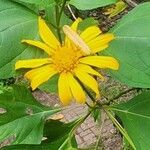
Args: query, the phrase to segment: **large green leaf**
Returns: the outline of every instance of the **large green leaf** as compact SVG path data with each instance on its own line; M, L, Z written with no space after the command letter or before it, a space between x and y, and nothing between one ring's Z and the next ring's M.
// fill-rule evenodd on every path
M12 0L10 1L23 2L33 4L41 4L43 0Z
M51 150L49 149L56 150L77 150L77 145L74 137L74 135L72 139L70 139L69 135L72 131L72 130L77 123L78 125L78 120L74 121L70 123L63 123L59 121L51 120L50 120L45 124L44 133L44 137L48 138L45 140L47 141L43 141L42 144L38 145L18 145L10 146L2 148L2 150L32 150L30 149L39 150Z
M48 117L59 111L59 109L54 109L42 105L34 99L30 91L23 86L14 86L12 90L10 92L6 92L0 95L0 108L3 108L6 112L2 114L0 114L0 141L2 141L8 138L9 137L14 136L15 138L13 144L40 144L43 136L43 131L45 120Z
M50 0L44 1L39 0L37 1L27 0L29 1L21 0L0 0L0 21L1 19L0 26L0 57L4 59L0 59L0 78L6 78L13 77L17 75L15 71L15 64L17 60L24 59L35 58L44 57L46 54L42 51L34 47L23 44L21 44L21 40L24 39L39 39L38 30L38 17L36 13L35 13L31 10L25 7L26 5L27 7L31 4L33 5L37 4L40 5L40 1L41 2L45 3L46 18L48 18L48 22L55 22L56 19L53 14L55 14L55 5L54 1ZM54 87L54 89L52 88L51 87L49 91L56 91L57 87L56 86L56 82L50 80L50 83L54 83L52 86L48 84L44 86ZM69 19L63 14L63 16L61 20L61 26L65 24L68 24ZM44 89L48 89L46 88L44 87ZM50 3L47 2L52 2Z
M123 124L128 133L136 147L137 150L149 150L150 146L150 133L149 135L150 127L150 92L146 92L134 98L126 103L120 104L116 106L114 106L110 109L112 110L120 117Z
M33 48L31 50L31 47L24 44L21 44L21 40L24 39L34 39L38 38L38 24L37 19L38 21L38 16L28 9L27 9L23 7L19 4L5 0L0 0L0 51L0 57L3 59L0 59L0 78L7 78L11 77L15 75L15 72L14 67L15 63L18 59L35 58L43 56L43 52L39 50L37 50Z
M116 37L116 38L112 43L106 52L106 54L109 54L114 56L118 60L120 64L120 68L119 71L113 71L111 72L113 76L114 77L124 83L125 83L130 86L146 88L150 87L150 3L147 2L138 6L127 15L124 17L122 19L118 24L112 31Z
M75 6L76 7L81 10L88 10L89 9L90 10L96 8L101 7L112 4L118 1L116 0L70 0L69 4L70 2L70 4Z
M49 143L51 149L57 150L61 150L63 149L68 150L72 150L72 149L77 147L77 144L75 138L73 134L75 129L74 127L79 123L82 118L80 119L78 119L69 123L64 123L56 120L55 122L55 120L51 120L46 123L44 130L44 137L48 137L46 138L48 139L41 144Z
M39 12L39 10L44 10L47 6L52 4L56 2L53 0L11 0L9 1L13 1L23 5L28 8L32 10L38 14Z

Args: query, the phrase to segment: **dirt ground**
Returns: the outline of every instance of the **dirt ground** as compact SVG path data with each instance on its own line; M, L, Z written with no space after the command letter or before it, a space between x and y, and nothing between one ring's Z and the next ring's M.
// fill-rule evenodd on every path
M91 116L77 129L76 134L76 138L79 148L89 148L89 150L123 150L123 142L121 134L118 131L114 126L111 121L104 112L102 112L101 117L101 119L103 123L97 123L93 121L95 120ZM81 105L74 103L73 103L69 106L65 107L65 109L60 113L64 115L64 117L62 121L68 122L73 120L80 116L86 114L87 110L88 109L86 105ZM101 89L106 96L115 97L119 93L127 90L130 88L126 86L119 83L108 77L106 81L99 84L104 88L102 89ZM51 94L51 95L44 92L39 91L35 91L33 94L35 97L39 99L39 101L45 105L57 106L60 105L59 99L56 94ZM136 95L138 91L134 90L126 94L124 95L118 99L116 99L116 102L123 102L130 99ZM106 99L102 97L101 101L106 101ZM95 149L95 148L97 144L97 149ZM99 143L98 141L99 138Z

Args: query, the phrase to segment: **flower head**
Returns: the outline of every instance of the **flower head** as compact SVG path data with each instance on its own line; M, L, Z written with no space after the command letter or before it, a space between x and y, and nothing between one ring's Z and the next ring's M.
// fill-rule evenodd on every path
M65 105L69 104L73 97L78 103L84 103L86 99L86 95L78 81L82 82L85 85L91 89L95 92L97 97L99 97L98 83L91 75L97 76L103 79L103 76L92 67L101 68L109 68L114 70L118 69L119 65L116 59L112 57L102 56L97 56L96 53L108 47L109 42L114 39L114 35L109 33L107 34L101 34L101 30L96 26L92 26L87 28L79 35L77 32L78 23L82 21L79 17L70 27L66 25L63 28L63 30L66 35L64 42L61 44L60 43L48 27L43 19L39 17L39 33L41 38L43 42L31 40L23 40L22 42L26 43L33 46L37 47L46 52L50 56L47 58L34 59L26 60L18 60L15 66L15 69L26 68L32 69L26 73L24 77L30 80L32 89L34 90L40 85L48 80L53 76L57 74L59 75L58 84L58 89L59 95L61 102Z

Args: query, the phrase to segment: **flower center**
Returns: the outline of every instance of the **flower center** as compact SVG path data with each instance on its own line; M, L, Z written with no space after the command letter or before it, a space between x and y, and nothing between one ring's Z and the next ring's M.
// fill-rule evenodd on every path
M76 48L72 47L74 48L70 48L70 49L64 46L59 48L58 47L58 51L57 49L52 57L53 62L55 69L59 72L70 72L75 68L76 68L79 62L80 61L78 61L81 56L82 56L82 51L81 53L80 49Z

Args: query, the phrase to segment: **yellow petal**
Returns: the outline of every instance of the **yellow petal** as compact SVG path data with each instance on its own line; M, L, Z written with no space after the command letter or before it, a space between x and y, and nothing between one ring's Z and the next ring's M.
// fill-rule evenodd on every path
M104 80L104 77L98 72L91 67L87 65L83 64L78 64L77 68L76 69L80 70L87 73L98 76L99 77L103 80Z
M78 24L83 21L82 20L81 18L77 18L73 23L71 26L71 29L77 32Z
M66 35L76 46L80 47L83 52L88 55L89 53L90 55L91 51L89 47L87 45L78 34L69 27L70 26L64 25L63 28L63 30Z
M17 61L15 65L15 69L26 68L34 68L42 66L42 65L51 63L51 59L49 58L44 58L42 59L36 59L22 60Z
M57 71L53 69L55 68L52 67L52 65L46 65L44 66L39 68L33 69L25 74L25 78L29 79L31 82L31 86L33 91L34 90L40 85L45 82L49 79L56 74L57 74Z
M105 49L108 47L108 43L114 39L115 38L113 34L108 34L110 33L106 34L100 35L88 42L87 41L87 45L91 48L92 52L96 53Z
M75 78L73 76L71 73L68 73L67 76L70 88L73 96L76 100L78 103L85 103L86 97L84 92L82 88Z
M100 95L99 96L98 84L96 80L91 76L88 74L84 72L82 72L82 70L77 69L73 72L75 72L75 74L81 82L87 86L91 89L96 93L96 94L97 99Z
M78 18L72 23L71 28L71 29L75 31L76 32L77 32L78 24L83 20L80 18ZM66 36L65 39L65 45L68 47L70 47L71 42L69 38Z
M107 44L115 38L113 34L109 33L105 34L103 34L96 37L87 43L89 44L96 43L97 45L98 42L102 44L101 45Z
M107 47L108 49L108 44L103 45L100 43L95 43L94 45L94 42L88 46L91 48L93 54L94 53L95 54L96 53L106 49Z
M70 102L72 98L72 96L68 81L66 73L61 73L58 81L58 90L60 99L63 104L64 105L68 105Z
M60 44L56 37L55 36L46 24L44 20L40 17L39 18L39 30L40 36L44 42L52 48L55 49L57 49Z
M54 51L54 50L45 44L39 41L29 40L22 40L23 43L27 43L28 44L39 48L43 50L49 55L51 55Z
M86 64L100 68L109 68L114 70L118 70L119 66L119 64L117 60L115 58L107 56L88 56L83 58L82 59L81 57L80 62Z
M99 35L99 33L100 35L102 31L96 26L93 26L89 27L83 31L80 35L81 38L86 42L88 42Z

